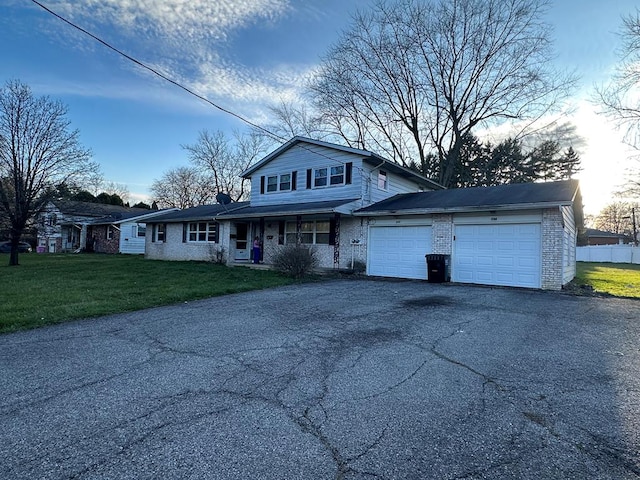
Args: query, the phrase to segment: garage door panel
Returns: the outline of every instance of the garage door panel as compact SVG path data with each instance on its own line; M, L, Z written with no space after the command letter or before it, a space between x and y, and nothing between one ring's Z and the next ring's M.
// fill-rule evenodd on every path
M483 267L492 266L494 262L494 258L489 256L483 256L479 255L476 259L477 261L477 265Z
M539 224L514 224L510 225L456 225L452 270L453 280L458 282L540 288L541 254L541 233Z
M507 268L513 268L515 265L515 261L516 261L513 257L509 257L501 256L496 258L496 264L498 267Z
M369 232L369 259L367 271L369 275L403 278L426 279L427 274L425 254L431 253L431 226L371 226Z

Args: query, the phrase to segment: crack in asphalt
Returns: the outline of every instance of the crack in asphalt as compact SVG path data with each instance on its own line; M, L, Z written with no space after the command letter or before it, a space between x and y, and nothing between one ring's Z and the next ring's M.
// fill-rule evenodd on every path
M319 309L313 321L283 324L278 326L299 339L281 345L219 352L208 352L205 347L179 348L141 328L144 341L125 340L146 349L147 359L130 365L122 371L67 388L0 414L7 415L95 385L110 382L158 359L162 353L208 360L213 373L209 380L211 388L187 390L147 399L144 411L93 434L94 439L116 430L137 431L92 463L73 473L69 478L78 479L96 472L104 465L120 458L169 429L188 426L238 407L237 399L242 407L255 402L279 411L300 432L313 438L326 454L335 469L335 480L346 480L351 476L386 478L366 467L366 459L386 443L390 424L370 429L376 438L360 439L355 447L345 447L331 432L337 407L346 402L369 400L387 395L415 380L430 362L446 362L482 380L480 398L484 410L492 392L497 392L494 398L505 402L518 427L509 441L512 446L534 429L543 445L526 451L527 455L549 447L548 442L559 442L592 457L601 465L604 460L640 477L640 468L633 458L633 452L614 446L603 437L570 423L554 424L553 407L546 395L529 391L529 387L485 373L471 362L466 362L448 353L444 345L481 318L452 323L440 314L452 304L442 295L392 303L379 317L378 323L370 323L366 315L346 317L336 313L329 315ZM394 382L368 395L351 395L346 399L331 399L332 376L350 374L378 347L399 343L417 349L412 358L414 368L399 370L400 374L391 377ZM399 303L403 308L424 309L434 336L419 339L400 328L389 328L385 321L398 314ZM482 478L499 469L515 465L522 461L525 452L515 446L493 462L444 478L457 479ZM188 404L199 399L209 403L204 411L197 411ZM122 340L122 328L106 332ZM172 421L164 418L170 409L178 414ZM69 442L58 454L58 461L73 444ZM34 461L51 458L47 453L29 460ZM479 410L475 409L467 415L479 415ZM580 430L582 435L571 435Z

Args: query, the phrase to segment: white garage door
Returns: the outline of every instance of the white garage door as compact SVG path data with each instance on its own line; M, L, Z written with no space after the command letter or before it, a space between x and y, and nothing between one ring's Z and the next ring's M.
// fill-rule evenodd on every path
M368 262L368 275L416 279L427 279L427 272L425 255L431 252L431 226L372 226L369 231Z
M453 281L465 283L539 288L541 284L541 235L540 224L508 224L503 225L456 225L453 257L452 274Z

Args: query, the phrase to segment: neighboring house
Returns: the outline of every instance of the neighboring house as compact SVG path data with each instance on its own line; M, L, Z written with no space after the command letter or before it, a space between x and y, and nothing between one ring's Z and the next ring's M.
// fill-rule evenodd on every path
M146 209L130 208L119 206L67 200L55 200L48 203L38 219L38 251L52 253L86 251L93 251L101 253L144 253L145 219L167 212L165 211L151 211Z
M632 238L628 236L621 234L617 234L600 230L590 228L586 228L586 232L585 234L587 245L605 245L628 244L632 242Z
M194 259L206 260L210 258L212 249L223 252L227 263L251 262L253 238L258 237L262 246L260 262L271 263L275 253L286 245L298 242L314 246L320 260L320 266L327 268L348 268L353 257L365 262L366 250L357 246L366 244L367 227L363 220L352 215L353 210L397 194L441 188L438 184L370 152L303 138L295 137L244 172L243 177L251 180L251 202L186 209L183 216L173 214L152 219L153 233L146 241L146 256L150 258L175 260Z
M247 170L242 176L251 179L252 193L250 202L198 207L157 217L148 221L154 234L146 237L146 254L148 258L178 260L208 260L222 256L228 265L251 261L251 239L257 236L262 246L261 261L269 264L278 250L289 244L300 243L314 247L324 268L348 268L356 261L365 263L367 275L420 279L427 279L426 254L444 254L449 266L449 277L455 282L551 289L559 289L575 276L576 231L582 224L582 204L578 181L509 185L493 187L444 190L438 184L370 152L303 138L296 137Z

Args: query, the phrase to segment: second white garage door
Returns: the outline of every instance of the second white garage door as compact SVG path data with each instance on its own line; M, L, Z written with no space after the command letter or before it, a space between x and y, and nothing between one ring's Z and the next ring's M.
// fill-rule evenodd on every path
M465 283L539 288L541 284L541 237L540 224L507 224L503 225L456 225L453 257L452 274L453 281Z
M368 260L368 266L367 271L369 275L401 278L420 279L427 279L427 272L425 255L431 252L431 226L371 226L369 231Z

